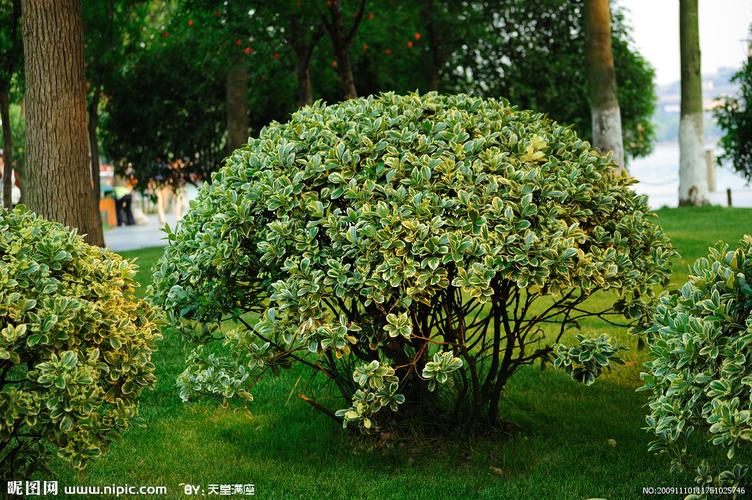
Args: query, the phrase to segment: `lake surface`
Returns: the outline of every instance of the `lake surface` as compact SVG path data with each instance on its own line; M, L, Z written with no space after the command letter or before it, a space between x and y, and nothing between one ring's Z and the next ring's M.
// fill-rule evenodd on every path
M659 208L664 206L673 207L678 206L679 142L662 142L655 145L653 153L649 157L632 160L628 166L630 174L640 182L632 187L639 193L648 195L650 208ZM730 188L732 192L733 207L752 207L752 185L747 184L744 178L730 168L719 165L716 170L717 187L716 191L710 193L710 200L712 204L726 206L727 200L726 189ZM716 150L716 155L720 154L721 150Z

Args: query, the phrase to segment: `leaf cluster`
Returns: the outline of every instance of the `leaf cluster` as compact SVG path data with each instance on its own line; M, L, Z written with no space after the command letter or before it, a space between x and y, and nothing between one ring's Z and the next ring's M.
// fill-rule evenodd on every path
M138 421L138 398L143 389L153 385L155 368L150 358L159 335L155 313L143 300L134 298L135 266L110 251L85 244L81 236L59 224L46 221L19 206L13 211L0 210L0 465L2 477L26 477L56 454L78 469L84 469L88 460L103 453L117 434Z
M725 98L720 107L715 110L714 114L723 133L721 144L724 152L720 159L730 162L734 169L748 180L752 182L752 59L748 58L741 70L734 75L733 80L739 84L740 91L738 96Z
M740 449L747 448L752 438L752 374L749 361L752 348L752 237L745 236L735 251L723 242L711 248L707 257L700 258L692 265L688 281L678 290L662 297L655 311L652 324L646 331L650 346L651 359L646 365L647 371L641 375L645 385L641 389L650 392L646 429L657 437L650 445L650 450L667 454L672 460L672 467L682 467L693 459L687 452L689 437L696 433L711 443L726 450L728 459L732 460ZM704 470L710 467L706 464L699 467Z

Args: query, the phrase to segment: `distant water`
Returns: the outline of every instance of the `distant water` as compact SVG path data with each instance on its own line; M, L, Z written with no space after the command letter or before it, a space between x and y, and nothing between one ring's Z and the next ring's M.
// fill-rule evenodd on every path
M650 208L659 208L664 206L673 207L678 206L679 148L678 142L663 142L655 145L653 153L647 157L633 160L628 165L630 174L640 182L632 187L639 193L648 195ZM716 170L717 187L715 192L710 193L711 204L727 206L726 189L731 187L733 206L738 207L752 207L752 185L747 184L744 178L728 167L718 166ZM716 155L721 153L717 150Z

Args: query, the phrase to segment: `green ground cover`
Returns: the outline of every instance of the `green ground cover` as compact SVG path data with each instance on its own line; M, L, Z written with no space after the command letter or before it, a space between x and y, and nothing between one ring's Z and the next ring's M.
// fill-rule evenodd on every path
M336 424L295 397L300 379L296 370L262 380L254 391L256 399L244 410L237 406L224 408L211 401L182 404L174 386L189 347L180 339L167 335L155 357L158 385L142 397L142 411L147 428L129 430L107 455L91 464L85 479L59 462L53 465L52 475L62 484L119 485L166 485L171 497L182 497L183 483L201 485L206 493L208 484L254 483L258 498L324 497L345 498L633 498L641 495L643 486L692 486L693 473L669 474L667 459L647 453L650 436L643 431L645 395L638 392L640 366L647 354L636 350L636 340L625 332L595 320L581 324L585 335L612 334L631 349L624 356L627 364L602 377L592 387L583 387L551 368L527 367L513 376L502 402L502 417L519 427L512 435L458 436L402 439L382 445L349 437ZM752 232L752 209L705 208L660 209L658 216L682 257L675 262L672 287L686 280L688 263L707 252L707 247L722 238L734 245L745 232ZM145 286L150 280L150 268L162 254L161 247L123 253L130 258L136 257L141 268L137 279Z

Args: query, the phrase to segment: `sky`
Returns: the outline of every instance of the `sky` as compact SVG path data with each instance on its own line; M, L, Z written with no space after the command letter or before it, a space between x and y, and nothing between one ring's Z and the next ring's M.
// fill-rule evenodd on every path
M628 10L627 17L633 29L633 37L637 47L656 70L656 82L659 86L680 80L679 38L679 0L617 0L617 4ZM752 0L699 0L699 15L702 74L711 74L721 67L740 68L747 55L747 40L751 36L749 30L752 19Z

